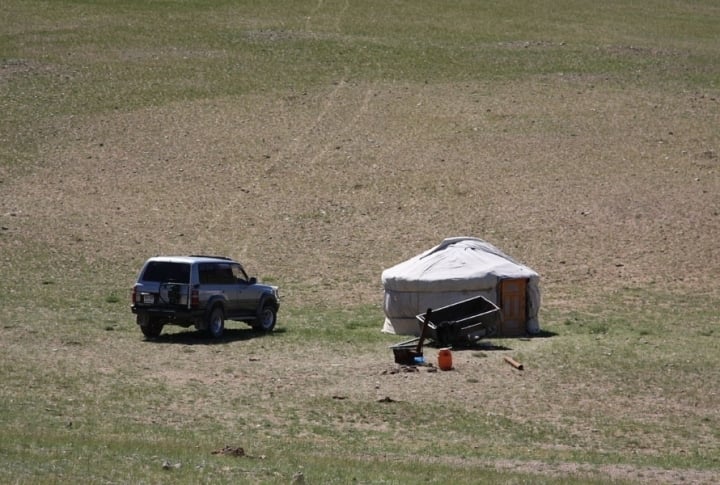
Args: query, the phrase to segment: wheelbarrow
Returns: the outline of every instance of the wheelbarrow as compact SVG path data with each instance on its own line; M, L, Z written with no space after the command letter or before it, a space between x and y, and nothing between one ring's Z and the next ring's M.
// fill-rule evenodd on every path
M424 314L420 314L416 316L424 336L433 340L441 346L460 346L473 344L482 338L489 337L495 334L499 323L501 322L502 314L498 306L481 295L438 308L432 311L432 321L429 321L430 309Z

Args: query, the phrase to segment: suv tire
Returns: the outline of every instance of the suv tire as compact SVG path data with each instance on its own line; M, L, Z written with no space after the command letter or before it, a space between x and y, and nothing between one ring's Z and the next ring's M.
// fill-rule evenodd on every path
M265 332L269 332L273 330L275 326L277 318L277 308L270 302L265 301L261 306L257 317L256 322L253 326L254 330Z
M222 308L219 304L213 307L213 308L208 317L207 322L207 331L211 337L215 338L219 338L223 335L224 329L224 313Z
M144 336L147 338L151 339L159 337L161 333L163 328L163 324L157 319L149 316L145 314L141 315L138 315L138 323Z

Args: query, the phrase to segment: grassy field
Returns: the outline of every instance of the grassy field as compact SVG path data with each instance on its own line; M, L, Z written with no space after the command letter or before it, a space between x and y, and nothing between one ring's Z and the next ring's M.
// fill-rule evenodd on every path
M720 239L720 8L714 1L509 1L505 2L191 1L6 1L0 17L0 483L664 483L711 484L720 476L720 358L718 354ZM395 367L388 346L403 338L379 333L383 322L381 271L453 235L483 237L542 274L541 336L529 339L492 339L477 348L453 352L453 372L407 371ZM129 291L141 263L152 254L216 253L238 258L261 280L280 285L282 298L276 333L260 337L237 323L217 342L171 327L156 341L144 341L129 310ZM506 355L525 364L521 372L506 364Z

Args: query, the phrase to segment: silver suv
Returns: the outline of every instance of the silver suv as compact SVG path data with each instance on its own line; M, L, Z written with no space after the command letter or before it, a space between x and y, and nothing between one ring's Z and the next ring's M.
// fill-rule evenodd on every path
M148 259L143 266L132 289L132 311L143 334L149 338L158 337L167 323L186 327L194 326L216 338L223 335L225 320L234 320L246 322L258 331L269 332L275 327L279 306L278 287L258 283L256 278L248 276L241 264L229 258L214 256L159 256Z

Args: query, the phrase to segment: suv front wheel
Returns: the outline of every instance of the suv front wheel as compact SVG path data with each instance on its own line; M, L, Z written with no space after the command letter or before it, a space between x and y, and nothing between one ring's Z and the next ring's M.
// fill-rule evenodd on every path
M216 338L221 337L224 331L224 314L223 309L219 306L215 306L212 310L208 317L206 327L208 332L211 337Z
M275 326L277 318L277 309L271 302L264 302L259 310L257 319L253 326L254 330L265 332L269 332L273 330Z

